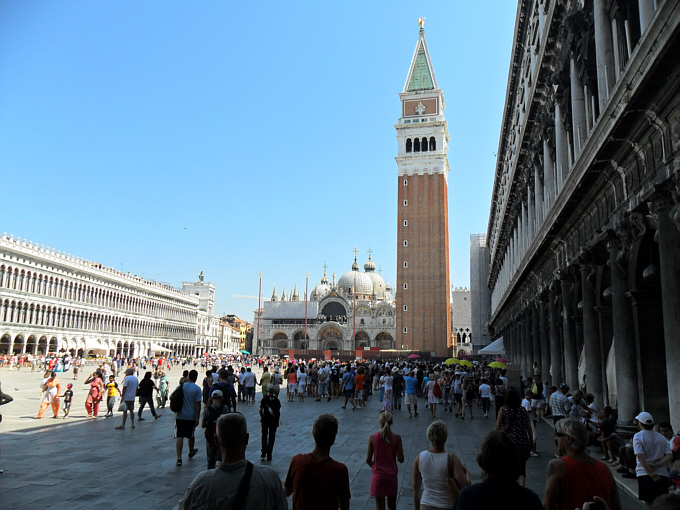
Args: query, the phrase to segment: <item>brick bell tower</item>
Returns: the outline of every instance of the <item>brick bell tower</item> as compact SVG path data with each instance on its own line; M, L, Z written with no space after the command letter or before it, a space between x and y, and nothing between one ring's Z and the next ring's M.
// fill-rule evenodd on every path
M444 112L445 105L443 91L438 88L426 42L424 28L424 18L420 18L419 36L403 91L399 94L402 108L401 117L395 126L399 146L396 160L398 168L398 198L396 320L396 347L427 352L439 357L449 357L451 353L449 346L451 335L448 217L448 193L447 188L449 165L447 156L449 137Z

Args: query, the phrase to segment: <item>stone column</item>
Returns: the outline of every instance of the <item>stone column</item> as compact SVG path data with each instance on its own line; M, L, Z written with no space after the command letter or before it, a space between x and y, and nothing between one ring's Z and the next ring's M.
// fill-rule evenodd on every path
M531 245L535 236L535 204L533 192L531 188L528 188L527 196L528 224L528 233L527 248Z
M560 103L560 100L555 100L555 126L556 174L556 196L558 195L569 172L569 162L567 133Z
M551 356L549 340L549 333L546 310L546 304L544 300L544 296L539 296L539 337L541 353L541 369L542 379L544 383L552 379L550 376L550 364Z
M610 257L608 263L611 273L611 280L612 318L614 337L614 356L616 371L617 401L618 417L619 422L625 424L632 424L638 408L638 391L635 337L632 312L629 300L626 294L628 290L627 276L625 266L625 250L621 250L622 244L621 239L611 238L607 245Z
M578 388L578 359L576 349L576 335L573 317L573 308L571 295L571 291L573 284L567 269L561 275L562 316L564 348L565 381L570 388L574 389Z
M641 34L645 35L644 34L651 21L653 18L655 11L655 0L638 0L640 18Z
M546 215L554 201L555 197L554 166L554 163L551 150L548 139L544 137L543 142L543 180L545 188L544 200L545 202L545 213Z
M520 260L517 261L520 262L524 255L526 251L528 237L527 228L527 204L523 199L521 210L521 236L520 243L522 248L520 252Z
M659 245L659 254L662 302L667 374L669 412L674 429L680 428L680 387L677 382L680 378L680 232L671 219L670 214L674 204L670 193L661 193L654 196L649 206L657 225L656 238Z
M559 316L556 302L557 296L556 281L549 288L548 307L549 329L549 336L551 360L551 380L553 385L557 386L564 381L563 366L563 352L561 347L559 325Z
M532 369L533 367L533 362L537 363L540 371L541 369L541 355L540 334L539 313L539 309L541 305L540 301L536 300L532 306ZM533 369L532 374L533 376Z
M582 264L580 268L581 274L583 317L583 327L586 370L586 377L587 391L591 393L595 396L595 402L602 404L604 402L602 378L602 365L598 318L595 310L596 300L594 285L595 274L594 267L588 264Z
M594 5L593 10L594 16L595 38L598 92L600 112L603 112L609 97L609 93L615 84L615 70L612 28L607 9L607 0L594 0Z
M531 376L532 372L532 355L531 314L530 309L528 306L524 311L523 319L522 323L523 327L523 358L524 366L522 374L526 377Z
M574 160L577 160L582 148L585 143L587 134L584 91L582 81L579 72L579 67L576 61L576 55L572 53L570 61L571 97L572 115L573 136L574 144Z
M543 183L541 179L541 175L539 166L535 164L534 169L535 195L535 218L534 233L536 234L539 230L543 220L543 211L544 207L543 200Z

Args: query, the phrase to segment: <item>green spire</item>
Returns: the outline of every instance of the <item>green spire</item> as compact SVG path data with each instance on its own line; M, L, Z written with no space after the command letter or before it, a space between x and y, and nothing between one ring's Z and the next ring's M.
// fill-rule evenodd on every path
M434 83L424 45L421 39L418 44L417 52L408 86L406 91L409 92L420 90L434 89Z

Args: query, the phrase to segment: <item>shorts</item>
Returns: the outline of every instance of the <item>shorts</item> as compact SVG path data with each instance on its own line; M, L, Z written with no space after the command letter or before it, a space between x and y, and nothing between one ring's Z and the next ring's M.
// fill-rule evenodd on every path
M126 400L125 403L127 412L128 411L134 412L135 402L135 400L129 401Z
M71 406L71 401L64 401L63 404L63 409L66 410L70 410Z
M185 420L175 419L175 438L194 438L195 420Z
M462 404L462 394L458 393L454 393L454 399L456 403L461 404Z
M542 399L532 399L531 402L531 407L534 408L538 408L542 407L544 403Z
M345 397L349 399L354 398L354 390L352 389L347 389L343 392L345 393Z
M649 475L637 476L639 499L651 504L657 497L668 493L668 477L661 476L659 481L654 481Z
M404 401L406 405L417 405L417 395L415 394L406 394L405 397L405 401Z
M298 393L303 395L306 389L306 385L298 383Z
M288 393L294 393L296 390L296 383L289 383L287 389Z
M362 400L363 398L363 389L361 390L357 390L355 396L356 399Z
M255 394L255 388L253 387L246 387L246 395L249 396L254 396Z

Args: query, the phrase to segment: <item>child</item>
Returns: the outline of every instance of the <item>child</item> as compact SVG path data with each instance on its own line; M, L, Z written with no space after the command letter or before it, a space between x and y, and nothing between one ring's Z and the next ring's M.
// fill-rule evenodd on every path
M105 417L113 416L113 411L118 393L119 389L116 381L114 375L109 375L109 381L106 385L107 393L107 411Z
M528 414L531 415L532 409L531 401L534 396L533 392L530 390L526 390L525 397L520 405L525 409L526 409ZM531 419L531 424L533 441L530 452L530 456L534 457L538 456L536 449L536 421Z
M72 399L73 397L72 384L67 384L67 389L62 397L63 397L63 409L65 414L63 418L65 419L69 416Z

